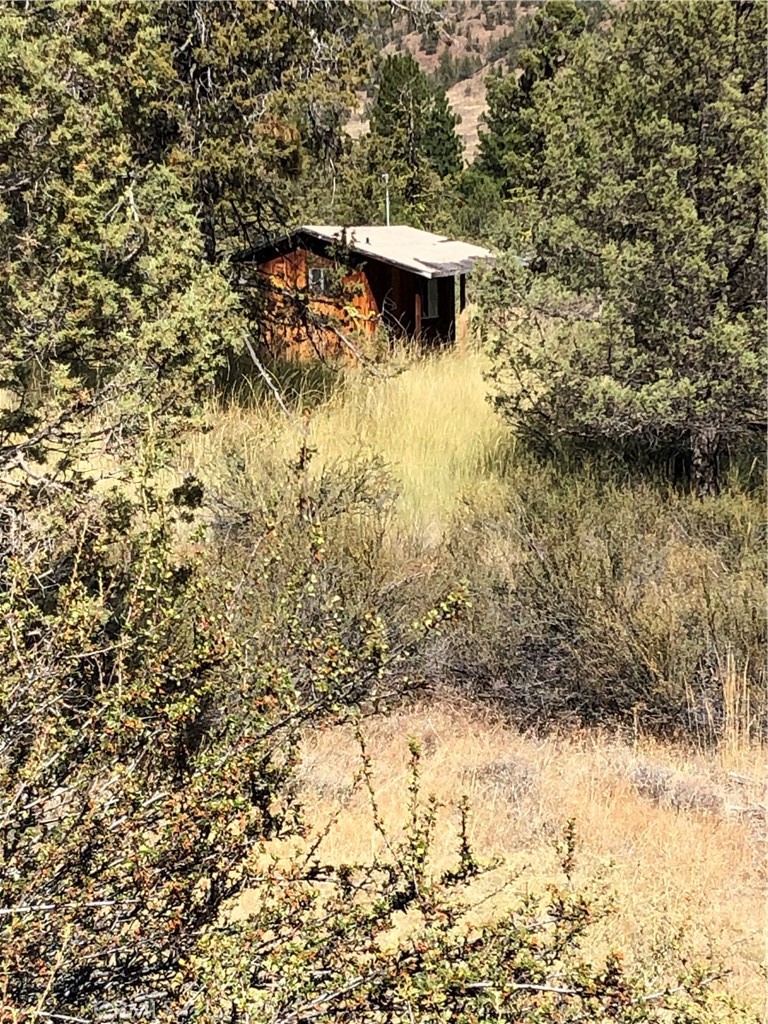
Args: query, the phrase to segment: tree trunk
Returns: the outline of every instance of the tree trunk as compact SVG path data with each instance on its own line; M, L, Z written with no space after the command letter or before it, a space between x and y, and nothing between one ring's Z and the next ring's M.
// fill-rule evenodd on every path
M719 493L719 487L718 458L721 439L715 427L706 427L693 434L691 438L691 474L692 482L698 497L710 496Z

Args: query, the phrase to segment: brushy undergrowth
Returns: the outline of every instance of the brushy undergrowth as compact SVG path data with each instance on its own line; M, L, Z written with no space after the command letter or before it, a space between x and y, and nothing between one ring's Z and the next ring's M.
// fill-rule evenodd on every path
M658 476L585 461L567 466L534 458L507 432L487 401L482 354L450 352L421 359L403 359L380 377L358 371L342 373L302 391L294 368L287 416L267 396L211 413L212 432L197 439L187 466L218 490L232 486L231 466L237 463L237 487L256 492L277 486L287 463L314 455L307 475L325 496L335 474L339 498L353 498L365 514L337 517L334 549L346 558L349 601L375 605L403 623L452 585L464 583L474 607L460 629L431 647L419 669L432 682L451 682L492 697L526 724L546 725L556 721L621 721L644 728L691 733L703 743L735 744L763 734L765 722L764 523L760 491L732 473L721 495L702 500Z
M532 723L539 719L622 720L649 728L689 732L705 743L733 743L761 733L765 722L765 626L763 612L763 532L757 523L757 498L737 489L703 501L654 480L621 481L586 471L563 475L556 468L519 460L510 474L504 512L489 517L479 507L457 524L449 546L452 566L469 574L475 605L472 621L447 644L446 670L475 686L488 687Z
M408 737L419 738L423 790L439 801L432 861L438 871L451 869L455 853L455 804L462 793L471 803L470 837L478 859L501 861L498 869L476 879L474 897L481 901L472 923L493 920L515 903L514 892L543 890L559 873L554 845L570 817L576 819L580 838L575 883L579 888L599 875L615 900L615 911L586 941L585 954L598 958L606 949L619 948L635 963L655 956L675 932L695 958L712 956L727 973L722 985L757 1012L764 1004L765 990L760 966L764 958L765 913L759 910L764 884L764 847L766 830L760 749L740 750L738 758L636 733L622 738L613 728L557 729L544 736L514 727L476 701L445 691L437 698L408 704L365 724L366 746L373 764L374 786L380 817L394 831L403 823ZM324 861L352 863L385 846L380 836L371 836L366 795L353 785L360 755L352 726L307 731L298 775L307 818L319 830L331 824L322 846ZM516 877L506 899L498 890L500 879ZM258 904L258 894L244 896L244 912Z

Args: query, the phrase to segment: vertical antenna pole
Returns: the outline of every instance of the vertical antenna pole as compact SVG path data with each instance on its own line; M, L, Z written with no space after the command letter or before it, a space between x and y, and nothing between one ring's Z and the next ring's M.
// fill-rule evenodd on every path
M389 177L388 173L382 173L382 179L385 185L385 220L386 226L390 226L390 204L389 185L388 183Z

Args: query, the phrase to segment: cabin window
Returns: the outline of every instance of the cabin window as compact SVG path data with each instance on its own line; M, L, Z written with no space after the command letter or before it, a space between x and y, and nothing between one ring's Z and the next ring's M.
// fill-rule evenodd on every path
M308 269L308 289L310 294L315 295L324 295L328 293L331 283L328 268L312 267Z
M423 319L429 319L438 318L438 281L435 279L431 279L426 282L426 286L424 298L424 306Z

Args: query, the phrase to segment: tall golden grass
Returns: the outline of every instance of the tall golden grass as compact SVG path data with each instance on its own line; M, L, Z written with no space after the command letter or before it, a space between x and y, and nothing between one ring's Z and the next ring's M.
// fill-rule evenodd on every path
M753 712L747 664L739 667L732 649L728 648L724 658L718 658L718 669L722 683L724 715L722 726L721 749L724 764L738 765L742 752L749 747Z
M287 417L268 393L255 403L239 401L210 409L211 432L194 439L188 451L188 468L201 475L215 478L223 452L236 449L245 460L248 471L262 473L265 450L290 460L305 441L317 450L316 468L356 455L375 455L384 460L400 493L394 529L403 536L433 545L440 541L463 497L493 503L503 486L501 475L493 469L504 460L509 443L509 433L486 400L487 387L482 375L487 363L483 354L451 351L426 358L401 357L376 376L365 370L349 370L319 405L315 379L308 373L304 393L300 384L292 404L294 412Z
M387 551L405 573L428 572L438 563L457 578L470 577L493 598L496 586L515 588L524 573L530 573L533 545L548 566L531 564L539 576L537 600L546 602L548 588L579 613L593 643L578 650L590 680L621 671L621 657L635 662L654 686L656 701L678 694L689 706L689 726L706 745L718 736L725 757L738 758L738 749L764 728L765 699L754 699L768 680L764 665L763 558L757 543L758 499L737 486L709 505L653 481L626 482L538 467L516 453L514 438L487 401L486 359L480 352L451 350L425 359L402 354L377 375L353 369L330 380L327 370L292 368L285 382L291 393L287 416L268 391L209 409L210 431L192 439L184 468L215 484L233 452L253 481L268 476L277 463L292 461L303 444L315 449L314 472L337 462L369 455L383 460L400 496L386 524ZM537 510L536 539L528 535L528 519ZM609 634L621 640L618 646L602 642Z

